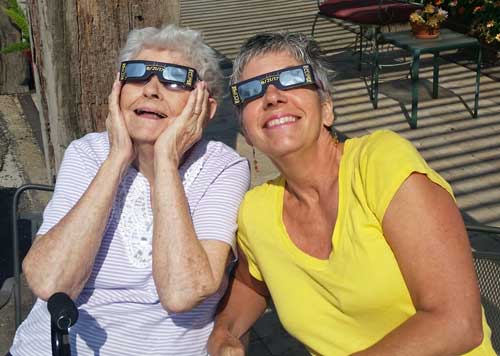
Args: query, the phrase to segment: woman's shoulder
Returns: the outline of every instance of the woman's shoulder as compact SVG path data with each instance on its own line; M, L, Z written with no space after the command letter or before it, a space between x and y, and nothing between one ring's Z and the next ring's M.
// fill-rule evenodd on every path
M78 139L72 141L68 147L68 149L74 149L80 151L82 154L90 156L101 161L103 161L107 156L109 152L109 140L107 132L92 132L94 133L89 133Z
M245 206L250 207L256 205L265 205L269 203L273 198L274 200L275 195L280 189L284 189L284 181L281 175L277 177L259 185L252 188L247 192L244 198L244 202Z
M107 157L109 152L109 145L108 136L106 132L100 133L89 133L78 139L72 141L65 150L63 162L65 165L78 164L88 169L92 168L94 172L104 161Z
M360 150L371 152L383 149L387 149L388 150L393 149L398 146L405 146L411 143L406 139L400 135L390 130L377 130L372 133L358 137L348 139L350 145Z
M199 187L207 189L214 184L217 180L222 182L230 177L232 183L239 184L244 184L248 190L250 175L248 161L234 150L228 146L221 142L215 141L200 140L192 147L180 169L181 174L186 188L195 182L200 192L204 190ZM227 185L225 188L230 189Z
M207 160L220 165L225 166L229 165L236 162L244 161L247 160L232 148L224 143L219 141L207 140L201 140L195 145L193 154L196 156L203 156Z
M245 195L239 210L239 224L246 226L248 225L246 224L263 226L263 224L276 213L276 204L278 201L278 194L280 189L284 189L284 179L280 176L276 178L254 187L248 191Z
M348 151L351 156L350 159L357 159L361 161L392 160L399 156L414 156L419 154L412 143L400 135L390 130L376 130L378 131L359 137L347 139Z

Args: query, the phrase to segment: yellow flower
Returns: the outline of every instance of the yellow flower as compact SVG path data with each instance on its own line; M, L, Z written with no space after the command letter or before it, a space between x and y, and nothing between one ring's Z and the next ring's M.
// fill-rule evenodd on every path
M493 27L495 24L494 20L491 20L487 22L486 27L489 28Z
M427 4L424 8L424 13L426 13L431 14L435 12L435 7L431 4Z
M498 33L495 38L499 43L500 41L500 33Z
M411 14L409 20L414 23L421 23L421 24L425 23L425 21L421 16L421 15L415 12Z
M436 17L432 17L428 19L427 24L431 27L435 28L439 27L439 22L437 18Z

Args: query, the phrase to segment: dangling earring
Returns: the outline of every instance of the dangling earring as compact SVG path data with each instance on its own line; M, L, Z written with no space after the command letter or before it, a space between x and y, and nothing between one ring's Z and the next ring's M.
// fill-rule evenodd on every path
M333 140L334 140L335 145L336 147L339 142L338 136L336 131L335 130L331 130L331 135Z
M256 158L255 148L252 146L253 162L254 168L257 173L260 172L257 159Z

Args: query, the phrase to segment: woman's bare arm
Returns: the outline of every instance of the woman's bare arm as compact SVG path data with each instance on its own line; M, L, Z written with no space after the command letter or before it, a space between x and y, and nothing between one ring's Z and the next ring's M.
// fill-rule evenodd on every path
M456 204L448 192L421 174L412 174L402 185L391 202L384 216L383 225L384 234L396 257L416 309L416 314L399 326L370 348L354 354L358 356L391 355L421 356L430 355L458 355L463 354L479 345L483 339L479 290L473 266L470 246L464 225Z
M31 289L40 298L46 300L55 292L64 292L74 299L79 295L90 275L94 264L95 258L101 244L102 238L121 177L128 167L134 155L133 148L119 108L118 103L121 85L116 79L109 97L110 116L108 116L107 125L112 143L110 153L108 157L99 169L98 173L80 199L66 215L51 229L46 234L38 236L23 262L23 269Z
M87 281L93 268L95 257L99 249L119 181L121 168L119 163L108 160L102 166L97 175L87 190L78 202L63 219L45 234L38 236L23 262L23 269L30 287L35 295L46 301L54 292L66 292L72 299L76 299Z
M211 356L233 356L244 355L244 348L240 339L250 328L262 314L266 308L269 295L266 285L262 282L257 280L250 275L247 261L243 252L239 249L239 259L235 274L225 295L219 306L214 328L208 341L208 351Z
M153 250L153 275L157 291L161 302L165 309L174 312L183 312L191 309L206 298L217 291L222 281L229 258L230 244L215 240L198 240L193 224L184 190L177 167L166 162L154 165L156 172L154 198L154 227Z
M199 82L196 89L191 94L182 112L162 134L155 143L155 158L154 162L155 176L153 195L154 225L153 240L153 276L161 304L169 311L180 312L189 310L218 290L222 282L229 257L230 245L224 242L212 239L200 240L196 234L183 185L179 176L178 167L182 157L201 137L203 129L215 111L216 103L209 95L205 82ZM235 182L234 178L242 179L240 166L233 165L225 169L212 184L204 195L204 199L214 191L217 195L223 190L239 200L234 207L227 207L229 211L221 212L227 219L227 227L231 228L229 224L235 224L239 204L248 187L248 181ZM246 163L245 169L248 175Z

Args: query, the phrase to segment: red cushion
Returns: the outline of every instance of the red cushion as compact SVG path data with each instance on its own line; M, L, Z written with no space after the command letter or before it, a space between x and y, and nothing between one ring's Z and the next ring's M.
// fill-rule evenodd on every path
M343 9L347 9L368 6L373 5L377 5L380 0L328 0L324 2L319 6L319 12L324 15L329 16L335 17L335 12Z
M340 19L355 23L364 24L382 25L386 24L407 22L411 13L420 7L418 5L388 1L372 0L349 1L344 0L342 6L329 12L328 16L334 17ZM351 2L351 6L344 6L347 2ZM329 0L332 1L342 2L342 0ZM323 5L328 6L329 2Z

